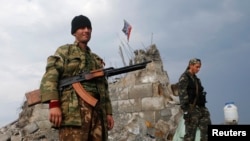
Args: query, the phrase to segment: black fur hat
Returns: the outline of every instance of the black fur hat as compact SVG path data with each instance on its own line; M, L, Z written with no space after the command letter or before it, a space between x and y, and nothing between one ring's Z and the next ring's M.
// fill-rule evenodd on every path
M73 35L76 31L78 29L82 27L87 27L91 29L92 29L91 23L88 17L81 15L77 16L75 16L72 21L71 24L71 34Z

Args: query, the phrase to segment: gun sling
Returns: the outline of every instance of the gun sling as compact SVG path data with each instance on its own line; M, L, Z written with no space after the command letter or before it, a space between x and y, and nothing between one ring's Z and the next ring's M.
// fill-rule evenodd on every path
M77 83L73 83L72 85L78 95L86 102L92 106L95 107L95 106L98 101L98 100L89 94L82 86L80 82L75 82Z

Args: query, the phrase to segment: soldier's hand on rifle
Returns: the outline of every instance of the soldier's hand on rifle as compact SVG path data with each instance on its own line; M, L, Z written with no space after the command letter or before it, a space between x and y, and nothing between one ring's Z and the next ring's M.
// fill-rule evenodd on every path
M59 127L61 125L62 117L62 113L60 107L59 101L55 100L55 101L52 100L49 105L50 112L49 119L52 124L53 122L53 124L55 127Z

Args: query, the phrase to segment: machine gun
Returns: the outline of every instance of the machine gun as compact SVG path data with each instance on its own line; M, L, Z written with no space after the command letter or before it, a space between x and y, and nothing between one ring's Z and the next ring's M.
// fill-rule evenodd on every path
M95 78L102 77L104 76L108 78L108 77L116 75L133 71L146 68L146 65L153 61L147 61L145 62L133 65L122 67L120 68L116 68L116 69L112 67L109 68L96 70L88 72L83 72L78 75L62 79L59 83L59 89L62 89L64 87L74 83L79 82L90 80Z
M71 85L73 85L74 89L76 90L80 97L88 103L94 107L97 102L97 100L89 94L86 92L84 90L79 84L81 84L78 82L86 81L97 78L102 77L108 77L112 76L129 72L137 70L146 68L146 65L153 61L147 61L145 62L133 65L123 67L119 68L115 68L111 67L110 68L100 69L88 72L83 72L75 76L70 77L66 78L60 80L58 85L59 91L62 91L64 87ZM28 106L31 106L37 104L41 102L40 92L39 89L25 94L27 99Z

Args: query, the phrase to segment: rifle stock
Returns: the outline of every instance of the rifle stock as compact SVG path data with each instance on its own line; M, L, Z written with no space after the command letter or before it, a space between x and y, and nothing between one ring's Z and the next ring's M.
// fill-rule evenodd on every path
M25 94L27 101L28 106L31 106L36 104L41 103L40 90L38 89L36 90L34 90Z
M59 82L58 86L59 90L63 90L64 87L76 83L83 81L87 81L93 79L101 77L108 77L120 74L138 70L146 68L146 65L153 61L148 61L141 63L120 68L116 68L116 69L112 67L108 68L95 70L88 73L84 72L76 76L65 78L59 81ZM26 94L26 98L28 103L28 106L31 106L36 104L41 103L41 98L39 89L37 90L36 90ZM98 102L94 99L90 97L92 96L87 93L85 93L84 96L84 100L85 100L91 105L93 106ZM81 97L83 98L82 95Z

